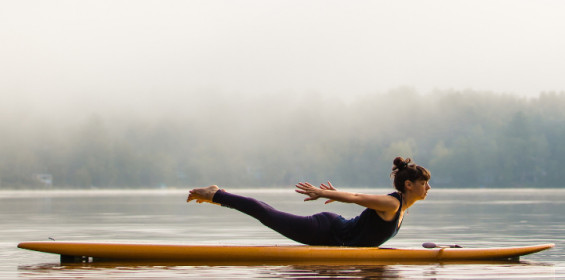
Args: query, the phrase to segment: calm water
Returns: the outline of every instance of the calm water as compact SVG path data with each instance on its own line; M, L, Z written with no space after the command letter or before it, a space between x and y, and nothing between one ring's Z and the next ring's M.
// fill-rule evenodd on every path
M290 265L286 266L242 266L108 265L82 264L71 266L61 266L57 255L28 251L15 248L18 242L25 241L45 241L51 238L61 241L100 241L156 243L271 245L294 243L267 229L254 220L236 211L208 204L185 204L186 192L174 190L154 191L4 191L0 192L0 248L0 277L7 279L169 279L173 278L196 279L242 279L265 278L288 279L478 279L565 279L565 189L523 190L510 189L498 190L441 190L433 189L427 200L416 204L406 216L400 233L393 239L386 243L385 247L418 248L423 242L456 243L465 247L512 246L555 243L557 248L524 257L517 263L454 264L343 266L320 265L312 266ZM357 215L362 210L359 206L336 203L324 205L322 201L306 203L290 188L283 190L237 190L236 192L257 197L278 208L300 214L310 214L322 211L337 212L348 218ZM373 193L385 193L390 190L355 190Z

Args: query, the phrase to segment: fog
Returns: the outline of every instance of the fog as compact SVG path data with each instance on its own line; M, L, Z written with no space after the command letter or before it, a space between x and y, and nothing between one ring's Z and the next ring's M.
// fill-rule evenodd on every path
M74 110L80 107L80 112L108 109L121 110L132 107L168 109L201 97L207 90L239 95L253 95L315 92L347 99L355 96L380 93L401 86L411 87L423 93L436 89L475 89L536 97L541 91L564 90L565 57L562 52L565 47L565 19L562 15L565 5L564 1L450 1L356 1L352 3L337 1L216 1L11 1L2 1L0 13L0 90L2 107L33 111L51 108Z
M342 160L353 155L339 144L363 143L359 147L384 147L411 155L442 146L439 139L418 139L408 133L392 133L394 126L413 131L419 125L395 116L427 116L425 120L442 118L433 109L446 110L445 100L468 101L463 95L470 94L474 107L456 107L466 111L494 110L494 105L509 106L505 113L485 115L509 121L522 111L529 120L555 96L556 104L562 104L562 95L542 95L565 90L565 54L564 1L439 1L220 1L216 0L198 1L17 1L5 0L0 3L0 128L3 134L2 153L4 170L0 177L4 184L25 185L29 173L46 172L76 178L60 181L62 185L153 185L174 175L159 173L158 178L94 182L80 171L61 167L76 164L71 158L80 158L80 141L98 128L107 136L100 146L113 147L106 155L122 152L120 141L130 141L145 128L150 133L140 136L143 141L152 141L148 134L163 132L172 142L152 142L130 147L153 149L160 145L170 145L160 155L180 153L197 144L200 150L191 156L192 164L181 158L167 160L174 169L189 170L205 155L212 167L222 157L237 158L240 162L225 163L225 168L264 165L270 155L284 156L285 160L272 166L273 170L293 166L293 154L311 148L299 161L302 167L318 162L308 156L326 160ZM278 174L278 183L290 181L289 176L322 178L332 169L318 167L314 172ZM489 121L472 114L472 121L465 121L464 115L456 115L466 129L486 125ZM263 184L267 179L256 181L225 175L225 182ZM42 157L38 151L61 149L70 145L76 149ZM220 176L209 172L192 181L202 183ZM344 153L334 156L327 154L328 146ZM352 184L367 184L371 178L358 181L343 179ZM545 124L555 119L552 115L542 115ZM220 151L231 148L239 152L239 156ZM422 161L430 163L435 157L425 154ZM389 160L382 159L381 167L389 169ZM45 164L56 157L60 166ZM440 132L460 124L450 122ZM182 184L180 176L168 184ZM28 156L14 152L25 150L32 154ZM175 129L186 131L181 135L175 135ZM240 143L235 148L224 143ZM92 168L97 161L83 165ZM552 147L539 148L547 153Z
M52 117L40 119L27 118L13 123L0 121L0 188L77 187L84 188L200 186L210 184L247 187L291 186L298 181L324 182L329 179L341 187L390 186L389 173L395 156L412 157L417 163L432 169L434 187L563 187L559 163L565 155L563 145L565 138L565 92L547 93L528 99L488 92L466 91L439 91L425 95L408 88L398 88L384 95L364 97L349 103L318 95L282 95L250 98L212 94L208 97L216 99L211 106L188 110L186 114L134 115L93 114L89 116L78 116L71 121L59 121ZM44 186L37 178L47 174L50 182Z

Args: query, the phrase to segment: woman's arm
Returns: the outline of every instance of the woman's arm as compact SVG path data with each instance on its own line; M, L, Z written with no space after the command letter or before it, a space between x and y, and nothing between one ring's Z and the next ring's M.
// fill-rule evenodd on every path
M333 201L338 201L346 203L353 203L379 211L392 212L396 212L400 205L398 200L388 195L378 195L355 193L340 191L336 190L329 181L327 185L323 184L318 188L308 183L299 183L295 186L297 187L296 192L309 196L303 200L307 201L315 200L321 197L330 199L326 203Z

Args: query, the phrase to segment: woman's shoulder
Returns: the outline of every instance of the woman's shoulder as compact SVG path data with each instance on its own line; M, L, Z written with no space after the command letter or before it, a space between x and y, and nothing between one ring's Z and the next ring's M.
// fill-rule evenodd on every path
M391 196L399 200L400 201L402 197L402 195L398 192L391 192L393 193L389 193L388 196Z
M394 193L384 195L386 194L377 194L369 195L367 201L369 203L360 204L377 211L390 212L396 212L399 208L401 203L400 194Z

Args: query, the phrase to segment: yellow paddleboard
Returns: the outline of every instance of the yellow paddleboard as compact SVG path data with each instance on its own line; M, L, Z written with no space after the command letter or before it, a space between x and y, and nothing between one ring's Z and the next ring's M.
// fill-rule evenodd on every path
M164 261L194 263L254 263L258 264L279 263L362 263L395 262L434 262L457 261L506 260L516 260L523 255L534 253L554 247L554 244L547 244L519 247L487 248L445 248L423 249L389 249L370 247L336 247L314 246L242 246L220 245L187 245L98 243L44 241L46 242L25 242L18 244L20 248L61 255L61 262L116 261L134 261L157 262Z

